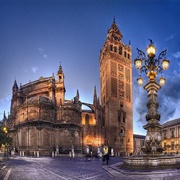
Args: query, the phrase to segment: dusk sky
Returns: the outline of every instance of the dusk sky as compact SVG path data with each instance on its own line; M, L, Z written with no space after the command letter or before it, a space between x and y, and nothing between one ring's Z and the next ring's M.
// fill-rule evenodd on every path
M122 41L126 44L131 43L133 54L132 61L137 57L137 47L145 52L149 42L148 38L152 39L157 49L157 55L166 48L168 49L166 58L170 60L170 67L168 71L164 71L163 75L166 79L166 85L158 92L160 105L159 110L161 117L160 124L171 119L180 118L180 18L180 0L0 0L0 119L2 119L4 110L8 115L12 94L12 86L15 79L19 85L24 84L39 79L41 76L46 77L52 76L52 72L56 75L59 66L61 62L65 76L65 84L66 90L65 99L72 99L76 94L76 90L79 89L80 100L84 102L92 103L94 86L96 86L98 96L100 96L99 61L100 50L104 44L108 30L113 22L114 17L123 37ZM146 104L147 94L143 87L138 87L136 79L140 76L133 63L133 111L134 133L139 134L145 134L145 130L141 126L146 124L145 115L147 112ZM144 74L145 83L147 83L147 79Z

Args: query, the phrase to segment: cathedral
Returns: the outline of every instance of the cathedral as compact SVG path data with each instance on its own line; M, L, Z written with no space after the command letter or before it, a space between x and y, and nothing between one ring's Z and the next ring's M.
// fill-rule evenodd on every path
M40 155L51 155L52 151L57 150L59 154L67 154L72 149L77 154L85 153L88 147L92 152L96 152L98 147L102 147L104 145L108 145L113 151L115 155L127 155L133 152L133 133L132 110L132 49L130 45L125 45L122 41L123 36L114 20L109 30L104 44L100 52L99 62L100 64L100 100L97 96L96 87L94 87L93 103L91 104L80 101L80 97L78 89L75 97L71 100L65 100L65 94L66 90L65 85L65 75L62 66L59 66L56 76L53 75L49 77L41 77L37 80L23 85L18 86L17 82L15 79L12 89L12 96L10 112L8 118L4 112L3 124L8 127L8 131L9 135L13 140L12 148L16 149L17 153L22 152L26 155L30 155L37 151L38 151ZM81 106L87 106L89 110L86 110Z

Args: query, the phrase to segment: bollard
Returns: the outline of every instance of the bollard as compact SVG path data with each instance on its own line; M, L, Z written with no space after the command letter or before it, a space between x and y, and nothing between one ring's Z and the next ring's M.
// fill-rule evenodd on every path
M57 157L57 151L55 151L55 157Z
M52 157L54 157L54 151L52 151Z
M39 151L37 151L37 157L39 157Z

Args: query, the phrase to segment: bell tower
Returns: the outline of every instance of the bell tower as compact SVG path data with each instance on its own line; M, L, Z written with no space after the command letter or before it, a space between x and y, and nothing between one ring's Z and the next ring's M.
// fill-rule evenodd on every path
M64 104L65 94L65 90L64 79L64 75L61 64L59 67L59 69L57 73L56 87L55 92L56 92L55 94L56 100L56 104L58 107Z
M132 109L132 53L132 49L130 45L125 45L122 41L123 36L118 27L114 18L114 20L108 32L105 43L101 50L99 59L100 63L100 83L101 103L103 110L104 114L105 138L105 143L110 147L112 147L117 155L126 155L133 152L133 132Z

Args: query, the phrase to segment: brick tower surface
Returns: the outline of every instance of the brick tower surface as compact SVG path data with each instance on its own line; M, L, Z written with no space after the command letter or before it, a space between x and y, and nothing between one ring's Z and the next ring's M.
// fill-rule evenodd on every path
M131 63L132 55L132 49L130 45L125 45L122 41L123 36L118 27L114 18L114 20L108 32L105 43L101 50L100 55L100 82L101 104L104 112L104 116L105 136L105 142L108 146L112 147L117 155L126 155L133 152L133 133L132 110L132 61Z

